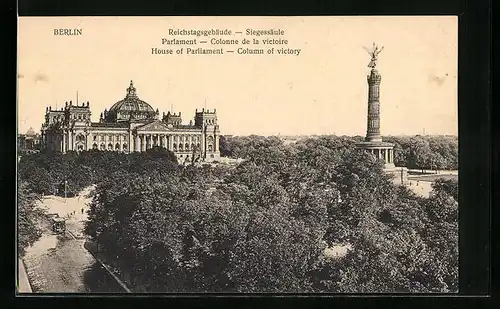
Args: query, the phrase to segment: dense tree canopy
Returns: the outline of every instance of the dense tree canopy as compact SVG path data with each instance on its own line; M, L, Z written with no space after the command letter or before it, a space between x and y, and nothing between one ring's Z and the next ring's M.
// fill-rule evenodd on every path
M38 154L22 160L20 172L23 178L38 174L38 179L47 178L47 184L30 183L30 187L36 192L49 192L51 184L66 179L76 188L92 183L97 184L85 231L111 257L117 257L121 268L130 272L135 291L157 292L309 292L439 292L458 291L458 183L442 180L435 182L431 198L419 197L405 187L394 185L383 171L383 164L372 156L354 149L357 138L331 136L301 140L286 146L279 138L250 137L221 140L221 151L228 155L248 159L236 166L179 166L170 152L158 149L144 153L124 154L94 151L62 155ZM439 152L432 141L415 139L397 145L405 150L400 160L427 161L427 153ZM336 258L325 255L325 248L348 244L351 248L344 257ZM66 170L79 172L62 174Z
M396 166L404 166L413 169L423 169L454 170L458 169L458 138L455 136L430 136L396 137L390 136L382 138L387 142L393 143L395 152L394 161ZM283 141L276 137L248 136L242 137L233 137L229 138L221 137L220 148L221 154L231 157L248 159L253 157L257 154L259 149L265 149L283 146ZM288 148L298 149L307 148L313 146L318 147L317 152L321 152L328 149L354 148L356 142L362 141L363 137L333 136L319 136L321 137L306 138L300 139Z
M456 182L437 182L433 198L420 198L404 187L395 186L382 170L382 163L368 154L353 150L351 139L333 140L322 138L304 141L289 147L275 139L264 141L257 137L257 141L249 141L250 149L240 147L238 151L249 154L248 160L235 167L216 167L170 169L168 173L158 174L151 170L129 174L114 173L98 187L86 231L114 255L119 255L133 274L135 286L148 291L275 292L311 291L316 292L433 292L456 291L458 262L456 216ZM338 244L350 244L352 248L344 258L332 259L323 254L325 248Z
M118 171L123 171L124 173L135 172L157 171L161 173L167 170L178 168L176 158L173 153L162 148L156 147L142 153L135 153L129 154L95 150L79 152L71 151L65 154L53 152L42 152L23 156L20 161L18 170L19 178L26 181L33 192L39 194L53 194L64 195L64 182L66 181L66 193L75 194L85 187L92 184L96 184L105 179L112 173Z

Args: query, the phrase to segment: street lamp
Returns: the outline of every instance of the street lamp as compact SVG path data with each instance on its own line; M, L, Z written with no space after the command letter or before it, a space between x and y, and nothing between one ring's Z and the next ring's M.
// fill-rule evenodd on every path
M66 204L67 194L67 180L65 180L64 183L64 192L65 202Z

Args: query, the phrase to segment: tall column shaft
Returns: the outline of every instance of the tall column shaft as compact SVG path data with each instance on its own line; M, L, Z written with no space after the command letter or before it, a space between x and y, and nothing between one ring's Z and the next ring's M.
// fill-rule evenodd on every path
M381 77L379 73L374 69L372 69L370 74L367 78L369 88L368 95L368 105L367 128L367 132L365 140L371 142L378 142L382 141L380 133L380 104L379 97Z

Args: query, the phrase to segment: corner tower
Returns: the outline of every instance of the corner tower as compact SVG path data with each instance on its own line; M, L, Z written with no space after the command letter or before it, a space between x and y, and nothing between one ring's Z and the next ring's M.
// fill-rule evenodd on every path
M201 146L202 158L209 161L213 160L217 160L220 158L219 143L220 133L219 126L217 122L217 114L215 109L212 111L204 108L200 111L196 110L195 113L194 125L202 130L202 142Z

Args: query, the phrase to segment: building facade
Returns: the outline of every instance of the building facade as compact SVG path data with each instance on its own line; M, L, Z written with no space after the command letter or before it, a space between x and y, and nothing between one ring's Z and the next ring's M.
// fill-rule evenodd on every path
M89 102L74 105L71 101L59 110L54 110L50 107L46 107L45 121L42 127L42 143L45 148L60 152L89 150L116 151L128 153L145 151L154 147L162 147L173 152L181 163L192 160L211 161L220 159L219 144L220 132L215 108L213 111L203 109L195 112L194 119L189 125L182 124L181 113L163 113L161 119L158 109L154 110L149 104L138 97L132 80L124 98L112 105L110 109L101 113L99 122L92 122Z

